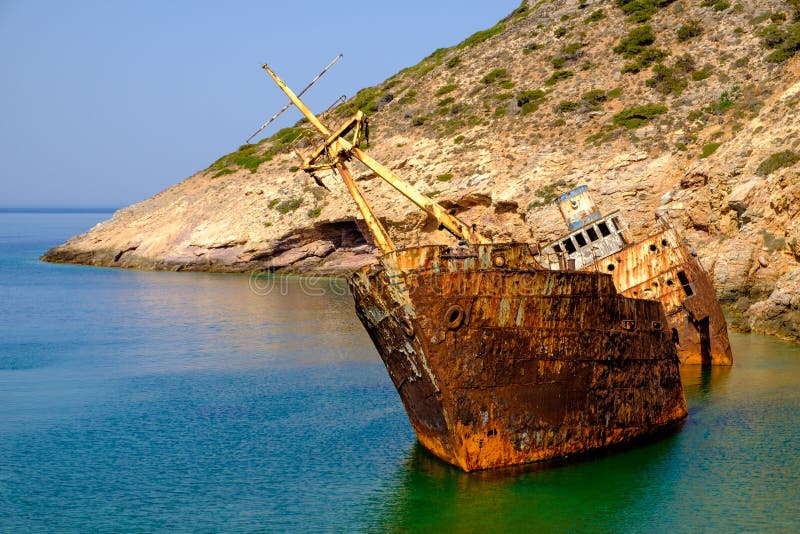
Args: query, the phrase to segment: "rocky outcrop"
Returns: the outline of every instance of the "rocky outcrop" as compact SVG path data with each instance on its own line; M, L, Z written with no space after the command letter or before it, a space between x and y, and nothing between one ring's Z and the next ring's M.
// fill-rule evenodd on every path
M643 12L619 2L526 2L505 20L451 48L441 50L376 87L365 89L326 118L333 126L359 108L371 115L370 154L458 215L497 240L547 241L563 231L563 221L551 202L556 195L582 183L588 185L602 210L622 209L637 236L647 233L656 211L672 220L691 244L711 274L721 300L740 318L741 327L796 339L794 307L784 305L800 290L787 275L800 267L800 81L800 63L789 43L799 29L794 3L777 0L709 4L692 1L658 2ZM115 213L111 219L47 252L45 260L131 268L236 272L263 270L299 273L343 274L374 259L375 251L359 227L355 207L336 175L319 173L320 186L297 169L289 145L305 153L315 141L300 124L258 144L243 148L154 197ZM352 165L357 183L398 246L450 241L451 237L368 170ZM653 36L631 45L631 34L644 32L647 24Z

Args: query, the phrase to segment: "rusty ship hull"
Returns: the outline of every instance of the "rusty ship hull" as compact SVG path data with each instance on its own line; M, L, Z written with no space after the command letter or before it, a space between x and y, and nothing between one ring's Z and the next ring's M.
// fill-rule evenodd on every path
M441 459L467 471L519 465L607 447L648 435L683 419L687 415L677 356L666 327L666 318L659 302L620 296L609 274L542 269L533 248L523 244L483 245L454 249L436 246L399 250L383 256L378 264L358 270L350 280L358 314L384 362L421 444Z
M621 294L634 298L656 299L662 303L667 319L667 325L681 362L685 364L708 364L730 366L733 362L731 347L727 333L727 324L709 276L696 257L690 253L677 232L672 227L666 227L598 262L597 266L588 266L587 270L596 269L611 273L615 284Z
M682 363L731 366L733 362L732 353L727 333L727 325L709 276L695 255L691 253L678 232L662 217L656 216L656 226L645 239L635 241L619 210L604 216L590 197L587 186L581 186L563 195L556 201L570 233L545 246L542 252L542 264L555 268L566 268L607 273L611 275L619 292L627 297L660 300L667 318L668 328Z

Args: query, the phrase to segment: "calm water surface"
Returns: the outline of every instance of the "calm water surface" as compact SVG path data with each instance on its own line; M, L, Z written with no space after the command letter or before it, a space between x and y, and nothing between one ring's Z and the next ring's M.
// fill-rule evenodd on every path
M800 520L800 348L763 337L732 334L736 364L732 369L683 369L690 416L679 432L644 446L580 462L517 473L464 474L432 458L418 446L397 395L376 352L354 314L352 300L342 284L264 278L255 285L245 276L135 272L40 263L40 253L110 215L94 213L0 212L0 531L307 531L334 530L677 532L798 531Z

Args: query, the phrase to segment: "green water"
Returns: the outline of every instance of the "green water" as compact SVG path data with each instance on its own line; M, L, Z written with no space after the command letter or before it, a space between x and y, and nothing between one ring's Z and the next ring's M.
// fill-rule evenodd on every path
M344 284L275 278L255 284L245 276L139 272L44 264L36 259L47 248L107 217L108 213L0 213L0 532L416 531L495 532L794 532L800 523L800 348L760 336L731 335L736 363L732 369L687 367L682 370L690 414L684 425L674 433L646 445L593 458L521 470L466 474L433 458L418 446L398 397L375 350L355 316Z

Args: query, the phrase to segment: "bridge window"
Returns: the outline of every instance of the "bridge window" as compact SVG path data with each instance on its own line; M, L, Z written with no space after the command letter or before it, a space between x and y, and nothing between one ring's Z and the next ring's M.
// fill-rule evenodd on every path
M687 276L684 271L678 271L677 275L685 293L689 296L693 295L693 291Z
M556 244L554 245L553 246L553 250L557 253L562 253L563 251L560 245Z
M593 227L591 227L586 230L586 232L590 240L593 242L597 241L599 239L598 235L596 231Z
M587 242L582 232L574 235L576 241L577 241L579 247L583 247L587 245Z
M598 227L603 237L610 236L611 232L605 222L600 222L599 224L598 222Z
M568 253L573 253L577 250L574 244L570 238L568 238L561 242Z

